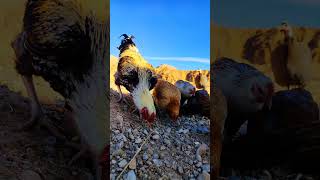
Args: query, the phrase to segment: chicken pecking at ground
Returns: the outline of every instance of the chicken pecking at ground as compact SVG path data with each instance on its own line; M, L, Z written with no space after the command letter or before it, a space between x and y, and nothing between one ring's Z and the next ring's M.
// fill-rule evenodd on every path
M180 110L180 106L181 94L178 88L172 84L166 81L162 80L159 79L153 91L153 96L156 104L158 108L165 110L173 121L176 121L178 118Z
M194 96L195 92L196 92L196 88L189 82L187 81L179 80L175 82L175 86L178 88L181 93L181 98L180 105L183 106L185 104L186 100L193 96Z
M195 95L191 97L187 100L187 102L182 108L183 112L186 114L198 114L202 116L210 117L210 97L207 91L205 90L197 90L195 93Z
M289 90L289 86L293 84L293 85L296 84L301 88L305 87L306 83L312 78L312 73L311 69L312 63L312 54L311 50L308 45L308 43L298 39L295 35L294 37L293 29L288 23L284 22L283 22L280 27L280 31L284 33L285 39L285 43L287 52L286 54L287 56L286 67L288 71L290 76L290 80L287 85Z
M139 111L141 117L150 125L153 123L156 117L156 112L152 96L150 92L155 86L157 82L157 77L154 68L142 57L133 41L133 36L129 36L125 34L123 34L124 39L122 40L121 44L118 48L120 51L119 60L117 70L115 74L115 84L117 85L120 95L119 102L123 100L123 95L120 86L124 86L130 93L133 98L134 103L136 107Z
M215 140L218 146L215 153L219 153L215 156L216 163L219 163L222 145L220 144L229 144L234 136L241 126L246 120L255 120L250 118L254 117L255 113L259 112L265 107L271 108L272 98L274 91L274 87L271 79L266 76L255 68L247 64L237 62L228 58L223 57L216 60L211 67L211 71L213 76L213 93L219 93L221 89L221 96L225 97L228 115L225 122L223 118L214 121L216 126L213 130L218 132L213 132ZM215 112L218 111L225 111L225 110L217 108L213 110L213 114L226 114L223 112ZM219 94L214 94L214 98L216 101L219 97L215 97ZM220 167L220 164L217 164L218 168L217 171ZM219 172L215 172L216 176L220 173ZM219 133L223 132L223 136ZM213 102L214 104L219 102Z
M44 117L37 95L33 81L33 75L41 76L50 83L51 87L65 98L69 108L71 116L81 137L82 143L82 147L79 153L74 156L70 162L74 161L83 154L89 152L93 160L96 179L106 178L109 171L109 154L108 141L109 137L108 128L108 107L109 101L106 90L108 86L107 73L108 75L107 61L109 54L109 4L105 1L92 2L85 0L27 0L24 16L22 31L12 43L13 48L16 56L15 61L17 71L21 76L27 91L28 95L31 99L31 108L32 106L31 118L23 127L28 128L37 123L44 125L57 136L65 140L61 134Z
M228 117L225 124L225 131L226 137L231 138L239 129L241 125L253 115L257 112L261 110L265 107L270 108L272 103L272 97L274 92L274 88L273 83L270 78L266 76L255 68L247 64L237 62L231 59L223 57L218 59L213 63L212 70L213 75L214 87L220 89L226 98L228 106Z

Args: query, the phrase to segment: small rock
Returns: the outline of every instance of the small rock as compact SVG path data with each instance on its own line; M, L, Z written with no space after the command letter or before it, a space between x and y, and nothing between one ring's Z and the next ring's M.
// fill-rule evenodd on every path
M127 161L124 159L122 160L118 163L118 165L121 169L122 168L126 166L127 165Z
M166 129L166 132L169 133L171 132L171 128L170 127Z
M132 140L136 139L135 138L132 134L129 134L129 138Z
M166 153L162 152L160 154L160 158L163 159L166 157Z
M19 179L24 180L42 180L42 179L39 174L34 171L30 170L26 170L22 172Z
M136 162L136 158L135 158L130 162L129 167L129 168L133 170L136 169L137 163Z
M162 151L166 149L166 147L165 146L161 146L160 149Z
M208 164L203 164L205 165L201 165L203 166L201 167L203 172L210 172L210 165Z
M160 167L162 163L161 162L159 159L153 159L153 163L158 167Z
M114 160L112 160L111 163L114 164L117 162Z
M134 136L135 134L135 136L138 135L139 131L136 129L135 128L132 132Z
M127 142L127 140L126 136L122 134L122 138L124 142Z
M210 180L210 174L206 173L208 172L204 172L198 176L197 180Z
M191 152L189 151L185 151L185 153L188 157L189 156Z
M155 135L153 135L152 138L153 140L157 140L161 137L157 134Z
M202 166L202 164L203 163L199 162L196 164L196 168L197 166L198 168Z
M142 141L142 139L141 138L137 138L135 141L136 144L140 144Z
M147 153L144 153L143 156L143 160L145 160L145 161L149 159L149 158Z
M183 169L180 165L178 168L178 172L181 174L183 174Z
M165 138L164 143L169 146L171 145L171 141L167 139L166 140Z
M115 134L119 134L121 132L119 130L115 130L114 132Z
M126 178L124 179L127 180L136 180L136 175L134 171L132 170L130 170L127 174Z
M201 156L210 148L205 144L201 144L197 150L196 154L196 158L198 161L202 161L202 157Z
M153 155L153 159L159 159L159 155L156 153L154 154Z
M148 135L148 131L146 130L145 130L142 132L146 135Z

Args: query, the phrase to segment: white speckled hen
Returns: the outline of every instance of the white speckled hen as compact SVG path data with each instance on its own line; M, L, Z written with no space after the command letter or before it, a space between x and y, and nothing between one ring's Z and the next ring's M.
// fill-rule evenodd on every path
M107 64L107 60L109 56L109 3L106 1L96 1L93 3L88 0L27 0L22 31L12 43L16 56L15 62L17 71L22 77L25 86L32 103L31 120L26 123L23 127L29 127L33 125L37 122L46 126L53 132L58 132L43 118L43 114L38 100L33 81L33 75L41 76L50 83L51 87L65 98L72 115L72 119L75 123L76 127L82 138L83 148L72 160L76 160L82 153L87 152L92 155L95 171L96 179L106 178L109 171L109 152L108 143L109 135L108 131L109 126L108 117L108 81L107 77L108 71Z
M120 95L119 101L123 100L123 95L120 86L124 86L130 93L133 98L134 103L136 107L139 111L141 117L150 125L153 123L156 117L156 112L153 99L150 91L154 88L157 82L157 77L154 70L153 66L151 65L142 57L133 41L133 36L129 36L125 34L123 34L124 39L122 40L121 44L118 49L120 50L119 60L117 70L115 74L115 83L118 87Z

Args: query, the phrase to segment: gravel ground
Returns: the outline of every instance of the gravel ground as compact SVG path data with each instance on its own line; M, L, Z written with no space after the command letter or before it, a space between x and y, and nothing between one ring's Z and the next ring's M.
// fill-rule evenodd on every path
M112 129L111 142L111 179L115 179L124 171L120 179L131 179L135 177L141 179L208 179L210 175L209 152L209 132L210 122L208 118L197 116L183 116L179 118L178 122L173 122L167 117L165 113L161 113L161 117L155 123L152 129L139 119L138 114L133 114L128 112L129 108L128 105L116 103L118 97L118 93L112 90L111 93L111 125ZM135 156L134 156L141 146L141 151ZM126 170L123 169L129 164Z

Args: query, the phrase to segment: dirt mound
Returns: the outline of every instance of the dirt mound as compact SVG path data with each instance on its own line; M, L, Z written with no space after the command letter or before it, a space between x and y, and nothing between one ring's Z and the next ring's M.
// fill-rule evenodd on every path
M83 178L91 175L87 165L86 159L82 158L73 165L66 165L73 155L77 153L77 151L67 147L53 136L49 134L47 130L37 127L28 131L22 131L16 130L25 122L30 118L30 108L28 99L17 93L11 91L5 86L0 85L0 153L0 179L16 179L31 170L46 179L67 179L74 180ZM58 127L62 127L64 118L63 107L63 101L55 105L42 104L45 115Z

